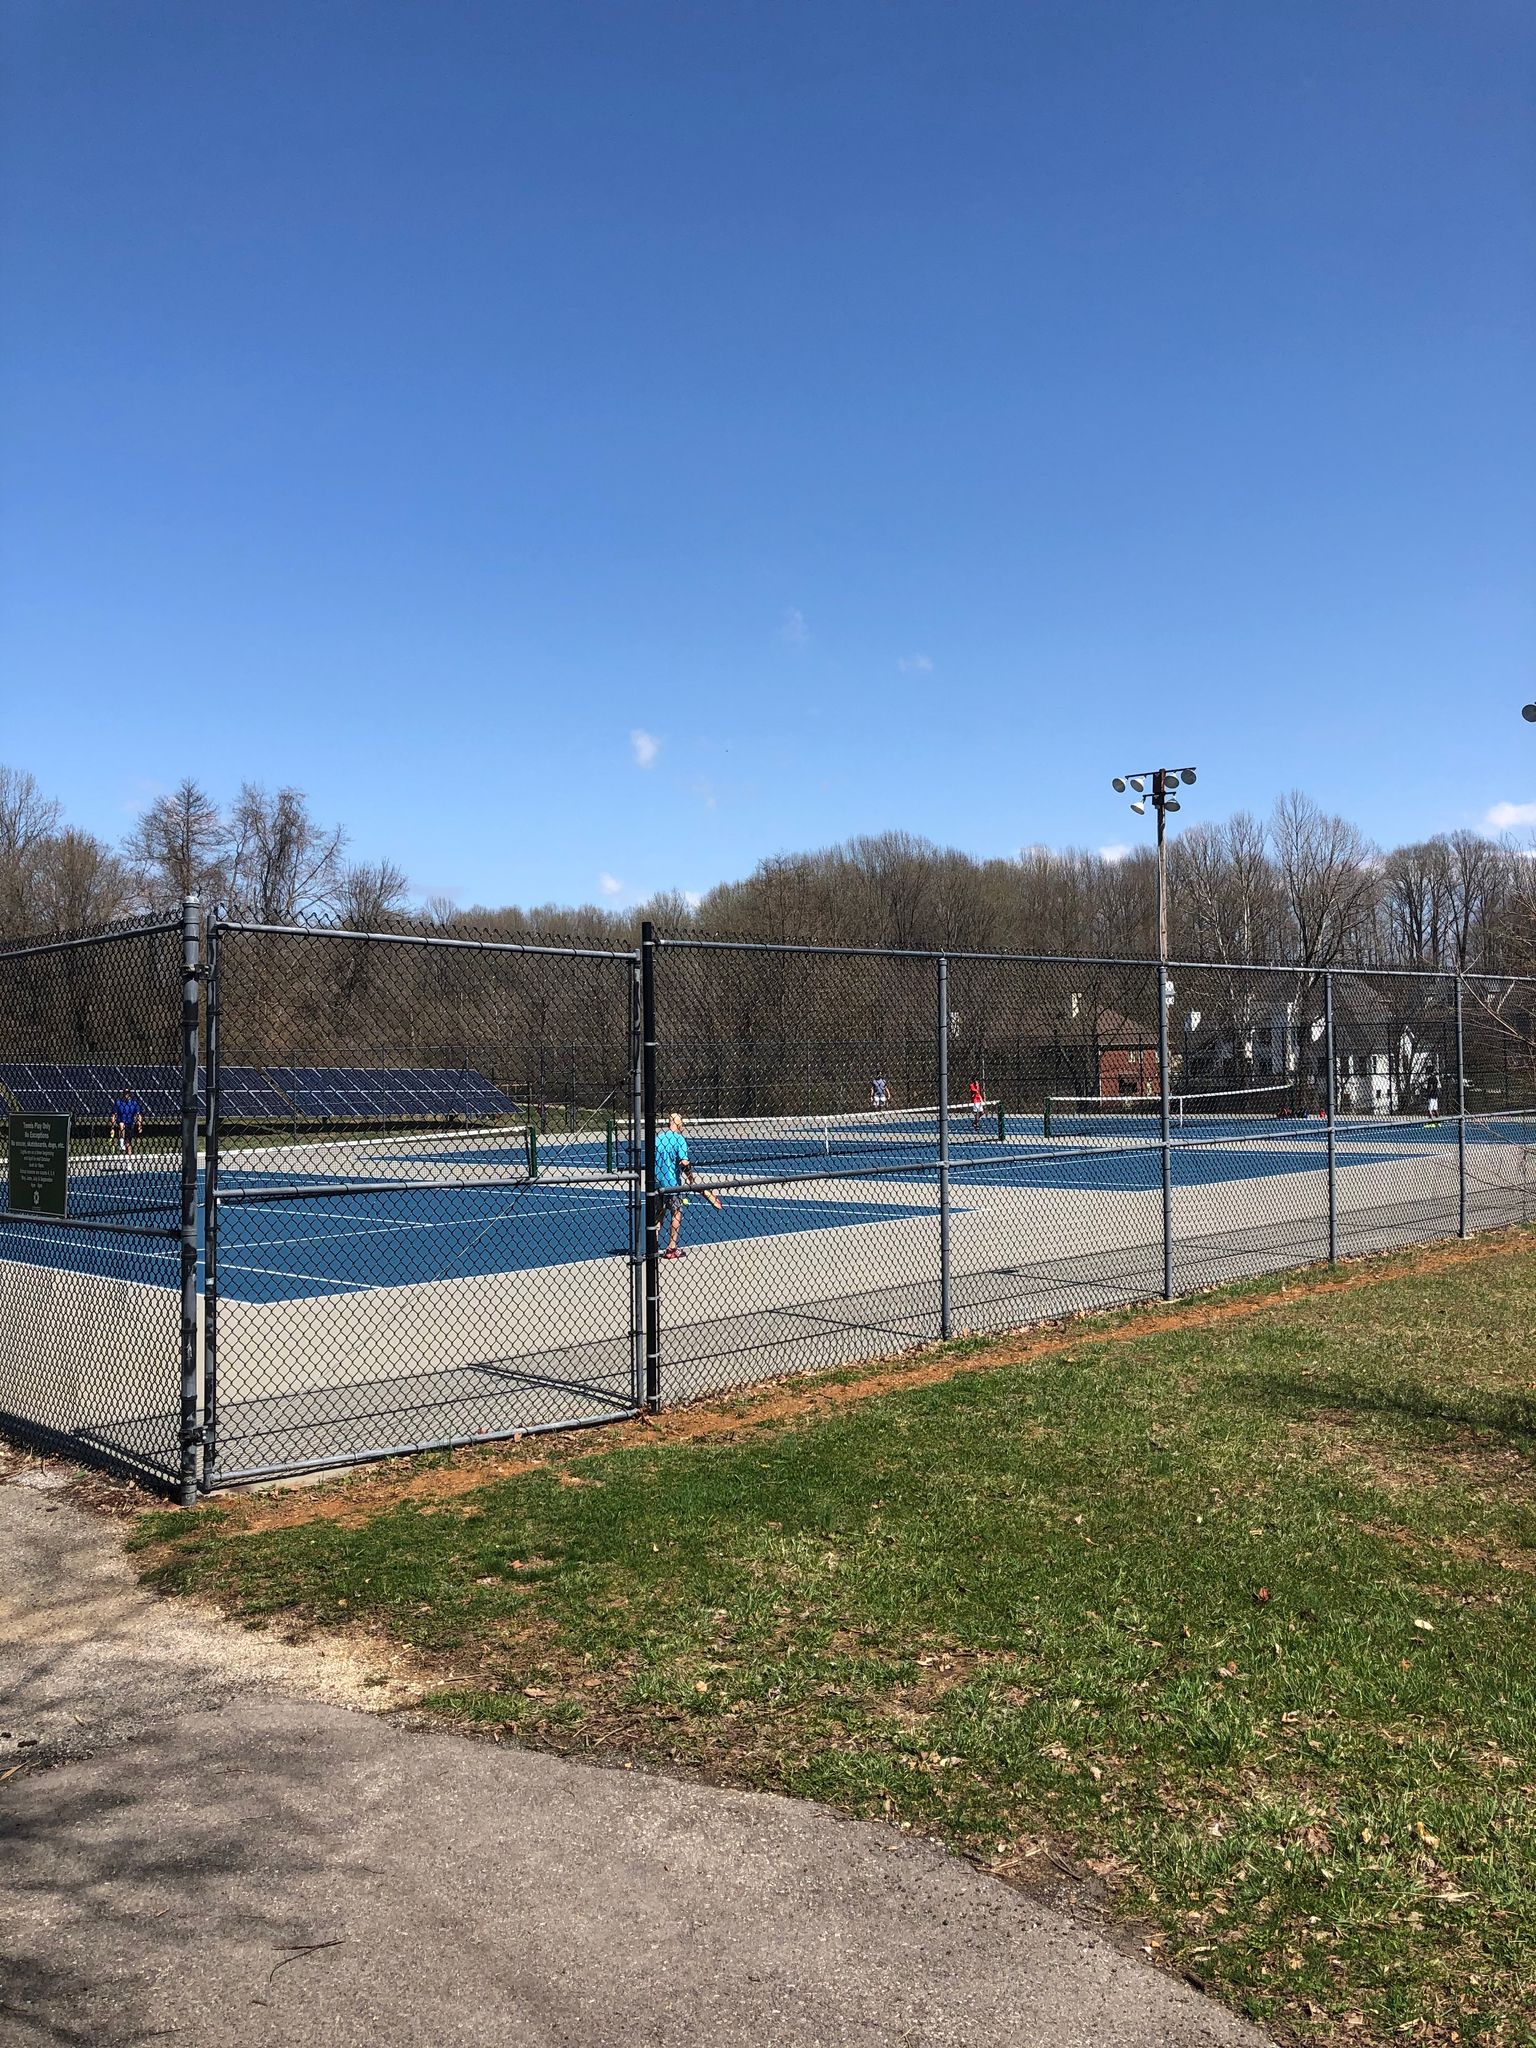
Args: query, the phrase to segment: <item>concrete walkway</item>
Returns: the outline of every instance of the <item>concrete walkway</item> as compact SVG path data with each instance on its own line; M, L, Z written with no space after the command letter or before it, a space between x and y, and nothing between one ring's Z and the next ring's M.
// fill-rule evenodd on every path
M0 2044L123 2048L159 2040L269 2048L445 2048L492 2043L535 2048L736 2048L959 2048L1264 2048L1260 2034L1107 1941L926 1844L792 1800L741 1794L412 1729L356 1703L401 1704L409 1686L344 1650L288 1647L137 1589L114 1525L69 1503L51 1469L0 1464L0 1773L0 1942Z

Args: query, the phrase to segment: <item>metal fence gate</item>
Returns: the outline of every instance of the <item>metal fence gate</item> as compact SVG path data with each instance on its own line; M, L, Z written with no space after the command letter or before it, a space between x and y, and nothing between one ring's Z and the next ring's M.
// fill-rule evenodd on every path
M615 1418L637 1406L639 1214L632 1134L635 1060L633 956L378 933L211 922L205 1216L204 1485ZM378 1106L397 1074L400 1100L380 1122ZM418 1091L431 1083L437 1115L423 1118ZM348 1116L349 1095L374 1113ZM494 1106L517 1107L517 1128Z

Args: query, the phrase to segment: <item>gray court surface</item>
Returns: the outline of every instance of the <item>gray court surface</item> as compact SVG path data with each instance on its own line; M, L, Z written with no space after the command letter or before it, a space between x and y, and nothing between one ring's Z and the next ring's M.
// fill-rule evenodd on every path
M366 1218L343 1196L327 1221L329 1265L316 1278L317 1242L259 1253L266 1278L220 1300L215 1476L226 1481L402 1449L601 1421L634 1410L642 1362L632 1319L639 1280L622 1232L622 1187L597 1188L586 1169L563 1168L559 1142L547 1147L541 1184L543 1264L500 1264L477 1218ZM781 1375L902 1351L940 1336L939 1221L935 1173L917 1170L729 1188L726 1227L696 1198L684 1213L684 1258L661 1267L662 1398L683 1401ZM1160 1295L1164 1281L1158 1156L1108 1142L954 1175L950 1214L951 1330L989 1332ZM1172 1205L1176 1293L1321 1260L1329 1255L1327 1146L1321 1125L1300 1125L1278 1136L1174 1150ZM1344 1257L1457 1235L1464 1218L1455 1128L1402 1124L1341 1130L1337 1148L1335 1244ZM76 1434L174 1470L175 1404L144 1402L145 1384L174 1385L175 1301L168 1289L92 1278L93 1287L118 1290L113 1351L62 1358L58 1383ZM1480 1134L1468 1147L1464 1225L1470 1232L1527 1221L1532 1205L1529 1147ZM46 1322L51 1295L62 1314L80 1275L0 1265L0 1307L8 1287Z

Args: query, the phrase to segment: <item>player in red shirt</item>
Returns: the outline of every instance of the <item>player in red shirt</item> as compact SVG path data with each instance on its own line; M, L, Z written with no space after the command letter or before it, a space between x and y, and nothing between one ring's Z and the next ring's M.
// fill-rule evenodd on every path
M984 1103L982 1090L977 1080L972 1079L969 1084L969 1095L972 1114L972 1124L973 1132L981 1132Z

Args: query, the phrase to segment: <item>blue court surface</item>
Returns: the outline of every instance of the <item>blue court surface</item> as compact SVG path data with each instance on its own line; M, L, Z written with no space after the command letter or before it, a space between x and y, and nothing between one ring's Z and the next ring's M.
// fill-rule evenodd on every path
M231 1163L221 1176L220 1281L224 1299L272 1303L629 1256L628 1189L622 1182L561 1179L562 1170L600 1171L605 1163L602 1139L550 1140L541 1177L492 1185L424 1186L425 1172L507 1164L507 1151L424 1141L412 1150L348 1148L350 1173L296 1174L291 1155L277 1172ZM876 1145L854 1157L825 1160L828 1177L727 1193L722 1213L695 1195L685 1210L682 1243L695 1252L734 1242L842 1227L899 1223L937 1214L932 1152L922 1147ZM1160 1187L1161 1154L1138 1115L1130 1144L1081 1145L1029 1135L1021 1118L1012 1141L967 1139L955 1148L951 1177L953 1210L963 1215L969 1193L1006 1188L1135 1194ZM1322 1123L1288 1120L1212 1144L1186 1130L1172 1157L1174 1185L1180 1190L1323 1170L1327 1158ZM164 1287L178 1284L178 1247L173 1243L51 1225L0 1225L0 1257ZM1431 1126L1405 1121L1339 1127L1340 1166L1404 1166L1417 1153L1457 1141L1454 1122ZM782 1140L744 1160L741 1136L692 1142L694 1168L707 1180L750 1171L814 1172L816 1151L784 1158ZM83 1163L71 1174L70 1203L82 1216L132 1198L136 1181ZM157 1201L174 1202L170 1179L160 1163L136 1184ZM858 1199L838 1198L834 1179L861 1170ZM238 1195L295 1189L281 1200L239 1201ZM168 1207L137 1222L175 1225L175 1209ZM1526 1139L1527 1123L1512 1117L1506 1143ZM404 1175L401 1185L377 1185L380 1171ZM349 1177L375 1184L337 1189ZM327 1192L302 1193L309 1179Z

